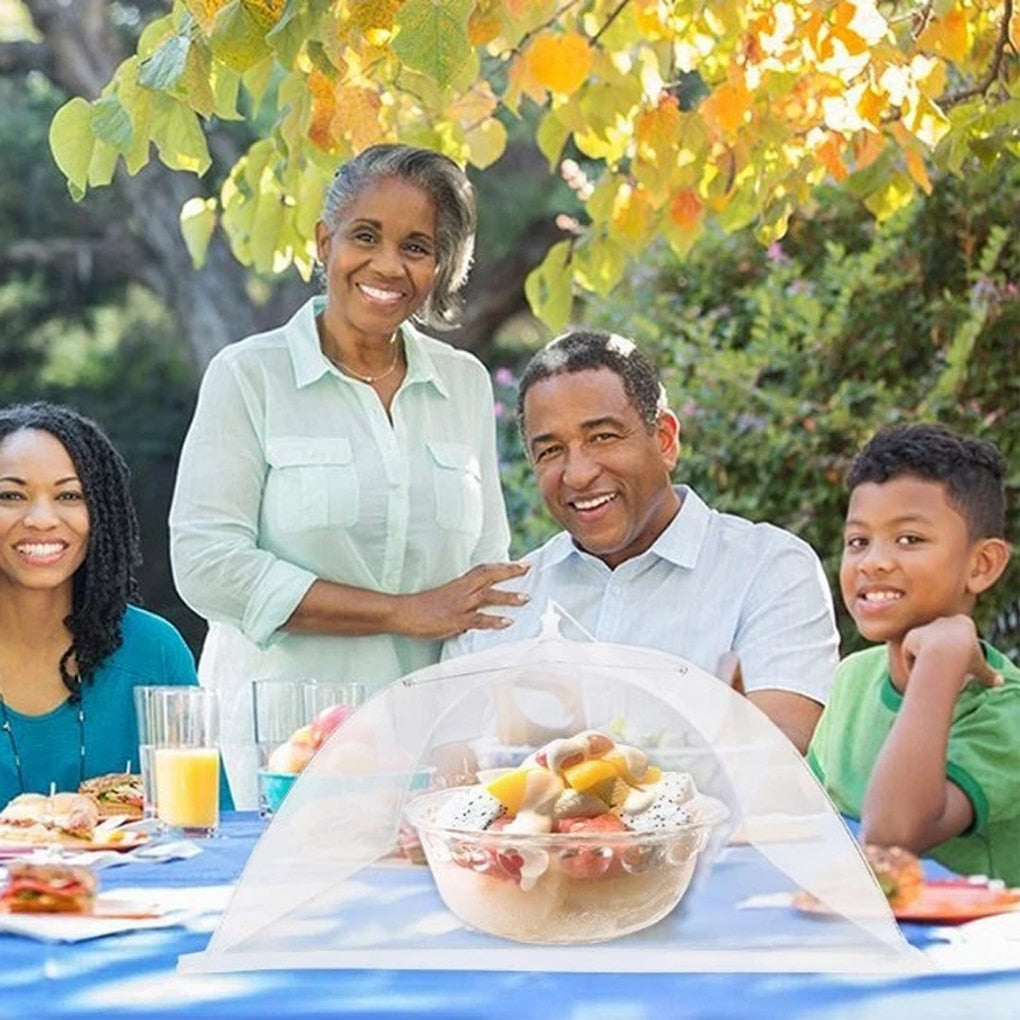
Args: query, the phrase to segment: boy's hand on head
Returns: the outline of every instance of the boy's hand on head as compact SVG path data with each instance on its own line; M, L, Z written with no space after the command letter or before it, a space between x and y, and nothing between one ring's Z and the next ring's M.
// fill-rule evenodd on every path
M1002 676L991 668L985 659L973 620L967 615L959 614L951 617L942 617L910 630L902 641L901 650L909 675L908 684L917 673L916 666L923 661L925 665L924 677L938 678L955 686L958 693L972 679L989 687L1000 686L1003 682Z

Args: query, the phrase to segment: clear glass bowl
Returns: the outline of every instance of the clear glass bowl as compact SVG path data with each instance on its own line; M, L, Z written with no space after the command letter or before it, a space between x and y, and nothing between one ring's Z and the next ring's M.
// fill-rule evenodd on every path
M669 914L679 903L691 882L699 853L706 847L712 829L729 814L722 802L700 795L689 803L696 820L675 829L652 832L600 832L525 834L502 831L468 831L442 827L434 822L442 805L463 787L422 794L407 803L406 818L416 828L439 893L447 907L462 921L478 930L520 942L561 944L605 941L645 928Z

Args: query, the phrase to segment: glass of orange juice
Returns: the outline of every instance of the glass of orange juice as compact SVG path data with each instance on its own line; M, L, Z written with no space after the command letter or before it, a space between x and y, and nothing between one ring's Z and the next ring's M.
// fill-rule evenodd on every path
M219 780L220 758L218 743L218 701L216 692L198 687L163 688L153 694L151 739L155 781L156 815L162 823L188 837L215 836L219 821Z

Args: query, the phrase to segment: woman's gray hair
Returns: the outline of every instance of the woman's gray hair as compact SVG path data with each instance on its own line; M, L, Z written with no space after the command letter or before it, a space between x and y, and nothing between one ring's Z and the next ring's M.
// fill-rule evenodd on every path
M331 235L336 230L347 206L381 178L397 178L418 186L434 200L437 216L437 271L429 296L414 318L437 330L453 328L459 320L460 304L457 294L467 279L473 256L476 221L476 210L473 189L464 171L450 158L433 150L397 144L379 144L366 149L339 167L327 191L320 218Z

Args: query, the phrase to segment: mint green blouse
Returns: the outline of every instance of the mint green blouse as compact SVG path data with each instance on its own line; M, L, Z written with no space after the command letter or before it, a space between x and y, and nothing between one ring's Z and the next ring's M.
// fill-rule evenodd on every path
M225 752L238 806L246 805L239 773L253 772L253 764L232 766L230 745L251 747L250 680L259 677L318 677L362 681L370 693L406 673L439 660L439 643L390 634L350 637L285 633L280 630L316 578L392 593L408 593L444 584L478 563L506 560L510 534L499 482L492 387L486 368L473 356L423 334L406 322L401 328L409 369L391 404L392 421L372 387L340 373L321 352L314 319L325 299L311 298L284 326L225 347L208 366L182 453L170 517L172 566L180 596L211 624L199 665L200 682L222 691Z

